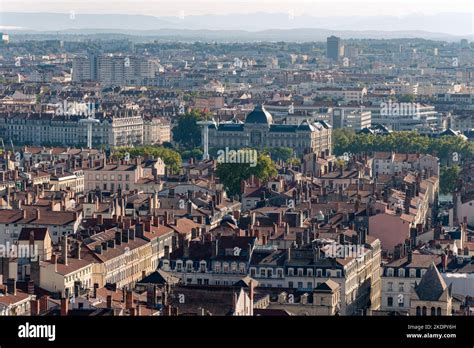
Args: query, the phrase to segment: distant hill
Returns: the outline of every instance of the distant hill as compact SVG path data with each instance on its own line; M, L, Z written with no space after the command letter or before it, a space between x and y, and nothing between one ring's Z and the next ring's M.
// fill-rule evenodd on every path
M462 38L474 39L472 31L472 17L467 14L446 13L429 16L409 16L401 18L388 16L372 17L326 17L298 16L293 18L285 14L254 13L250 14L210 15L192 16L180 18L176 17L157 17L141 15L111 14L74 14L42 13L19 13L8 12L0 14L0 27L10 27L9 33L19 32L27 33L40 32L57 32L73 34L116 33L120 34L153 36L158 38L169 37L187 40L250 41L321 41L331 34L346 38L372 38L376 39L409 38L421 38L437 40L456 41Z

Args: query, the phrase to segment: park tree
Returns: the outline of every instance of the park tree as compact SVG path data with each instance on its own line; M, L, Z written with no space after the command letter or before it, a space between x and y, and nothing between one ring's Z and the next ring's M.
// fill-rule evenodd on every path
M172 129L173 135L173 140L180 145L179 146L189 150L195 149L197 147L201 146L201 129L197 122L207 119L211 116L206 113L202 112L198 110L192 110L182 115L178 116L178 121L176 126Z
M241 193L240 188L241 182L248 179L253 175L257 178L264 181L277 175L277 171L274 164L268 155L260 153L257 158L257 163L254 167L247 163L218 163L217 165L216 174L223 184L227 192L231 196L233 196Z

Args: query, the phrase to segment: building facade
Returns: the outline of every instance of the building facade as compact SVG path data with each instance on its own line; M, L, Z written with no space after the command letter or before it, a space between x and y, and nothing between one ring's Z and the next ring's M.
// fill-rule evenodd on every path
M225 147L234 148L239 148L248 147L260 149L268 148L287 147L294 149L295 154L299 156L309 152L321 153L327 150L331 153L332 143L331 137L332 133L332 127L324 121L317 122L303 121L300 125L280 124L274 124L272 115L262 106L257 106L253 111L248 114L244 123L236 121L229 123L224 123L209 126L209 148L225 149Z

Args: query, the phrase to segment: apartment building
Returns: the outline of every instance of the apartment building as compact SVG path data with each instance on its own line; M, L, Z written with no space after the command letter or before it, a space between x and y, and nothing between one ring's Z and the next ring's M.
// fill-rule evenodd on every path
M122 288L128 286L133 286L135 283L156 270L158 255L155 254L149 239L144 236L142 229L128 228L125 222L123 228L119 227L102 232L92 236L85 243L84 248L85 250L84 259L88 260L92 265L94 283L101 287L107 284L116 284L117 288Z
M208 242L195 242L181 248L168 260L163 260L161 268L186 281L186 284L209 285L231 285L247 275L258 281L261 287L270 288L306 289L310 291L330 279L338 284L341 289L341 303L340 310L343 315L355 314L358 309L366 308L369 302L372 309L378 309L380 305L380 293L381 289L380 274L381 248L378 240L365 235L364 245L354 246L360 253L359 257L337 256L330 253L338 248L335 241L325 244L321 241L321 247L313 250L312 246L300 248L276 249L270 246L256 246L254 237L221 236L212 243Z
M16 144L27 144L41 146L48 144L67 146L83 146L87 144L87 127L83 126L79 121L84 118L81 116L65 116L50 114L20 114L14 115L4 114L0 116L0 134L5 139L10 139ZM98 147L105 146L110 147L143 144L144 138L144 123L142 117L129 112L118 115L112 115L96 114L98 122L93 124L92 129L92 145Z
M171 128L169 123L162 120L162 119L154 117L145 117L143 120L143 145L149 145L162 144L165 142L171 142Z
M433 156L428 154L409 154L390 152L375 152L373 156L372 167L373 176L384 175L394 175L409 171L424 171L430 175L439 176L440 168L439 158Z
M412 289L415 285L420 283L421 277L425 274L429 267L433 262L438 266L441 262L441 258L439 255L423 254L409 251L407 255L398 259L392 261L384 265L382 269L382 291L381 310L388 311L409 313L410 308Z
M98 56L93 55L87 56L76 56L73 60L73 71L72 78L73 82L98 81L107 86L141 85L145 79L154 78L159 69L159 64L157 60L144 57L134 56L127 56L107 54Z
M20 209L8 209L0 210L0 243L4 245L8 242L11 243L15 242L18 238L22 229L26 227L37 228L48 228L53 242L56 243L63 237L77 233L81 219L81 213L65 211L54 211L42 208L35 208L32 206Z
M334 109L333 112L331 122L333 128L337 128L352 129L358 131L371 126L371 110L359 109L354 110L338 109Z
M340 99L346 103L355 103L362 104L367 96L367 90L365 87L357 88L343 88L327 87L323 87L318 89L315 93L316 96L323 97L327 97L335 99Z

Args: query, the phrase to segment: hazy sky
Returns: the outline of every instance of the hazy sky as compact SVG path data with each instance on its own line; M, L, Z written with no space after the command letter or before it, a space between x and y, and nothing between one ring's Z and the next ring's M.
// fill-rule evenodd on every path
M433 14L443 12L461 12L474 14L474 0L323 0L216 0L212 1L208 0L78 0L0 0L0 11L11 12L53 12L68 13L72 11L79 13L107 13L144 14L158 16L176 16L202 14L248 13L257 12L283 12L297 15L306 14L316 16L384 15L401 16L412 14Z

